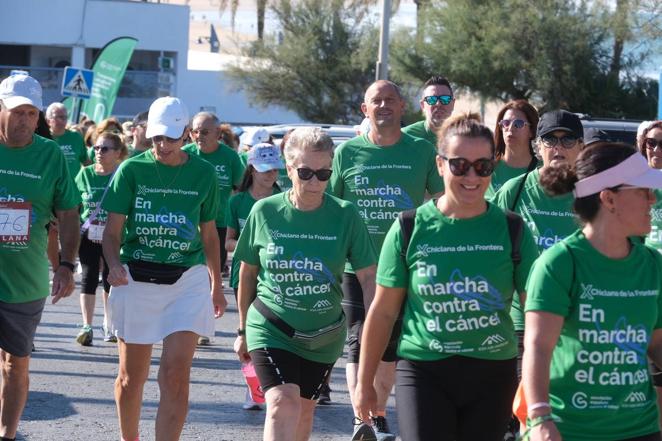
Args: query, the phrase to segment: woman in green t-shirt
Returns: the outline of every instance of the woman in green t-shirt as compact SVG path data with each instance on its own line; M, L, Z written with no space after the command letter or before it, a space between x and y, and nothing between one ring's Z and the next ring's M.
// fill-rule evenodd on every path
M299 128L292 133L285 147L286 168L293 185L289 191L271 196L256 202L241 233L233 258L241 262L238 291L239 326L234 348L242 362L252 360L267 402L264 439L272 441L308 440L312 429L314 410L320 389L335 362L342 353L346 334L345 321L341 305L342 295L341 282L345 262L349 261L356 270L356 276L370 299L374 290L376 255L366 227L356 207L352 204L325 193L331 172L334 145L331 138L319 128Z
M637 140L637 145L640 153L647 158L649 166L656 169L662 169L662 119L656 121L648 122L643 130ZM651 219L652 226L651 230L646 239L646 244L653 247L662 253L662 191L656 191L657 201L651 211L652 221Z
M265 143L261 143L252 147L248 153L248 161L237 193L230 198L227 213L227 232L225 240L225 247L228 252L234 252L242 229L254 204L260 200L281 191L276 183L280 170L284 168L284 164L282 160L279 147ZM240 262L233 258L229 285L233 288L236 300L239 281L239 272ZM262 408L263 396L260 403L255 400L249 384L246 395L245 402L242 407L247 410L258 410ZM242 367L243 371L253 371L252 362L247 362Z
M507 103L500 109L494 131L497 164L493 173L490 187L486 193L486 197L491 198L501 187L504 183L510 179L533 171L538 166L538 159L535 154L532 143L535 138L535 131L538 125L539 117L537 110L527 100L515 100Z
M104 341L109 342L116 342L116 337L109 332L106 309L110 286L107 279L108 275L108 267L103 256L101 242L107 214L100 206L110 184L111 179L120 163L128 156L128 149L119 136L113 133L105 132L99 136L93 149L95 153L95 164L82 168L75 178L75 183L83 201L80 219L81 227L81 239L79 247L79 257L82 269L80 302L83 320L83 324L76 338L77 342L84 346L92 346L93 336L92 323L96 298L96 292L99 282L100 261L103 261L102 280L104 290L103 295L103 304L104 316L102 329Z
M483 199L494 167L495 148L491 130L478 122L478 115L460 115L446 120L439 134L438 169L444 180L445 192L439 199L430 201L417 209L411 234L402 229L399 221L394 222L385 239L378 265L376 294L369 311L363 332L357 387L355 397L361 420L367 421L376 408L376 395L373 384L376 369L399 313L404 304L402 331L398 347L399 359L396 376L396 404L401 438L405 441L453 440L458 441L502 439L511 414L511 406L517 385L516 368L517 342L509 312L514 291L524 296L524 286L529 268L538 255L532 235L519 216L511 215L519 227L519 264L513 257L510 221L503 210Z
M551 166L541 177L541 185L553 195L573 191L575 195L574 209L585 226L543 253L533 266L527 285L525 346L522 378L528 413L529 439L533 441L547 440L586 441L659 441L658 408L647 365L647 356L657 363L662 363L662 255L630 237L645 236L650 230L650 210L655 200L652 188L662 188L662 172L650 168L645 159L629 145L608 143L589 147L577 157L574 169L568 165Z

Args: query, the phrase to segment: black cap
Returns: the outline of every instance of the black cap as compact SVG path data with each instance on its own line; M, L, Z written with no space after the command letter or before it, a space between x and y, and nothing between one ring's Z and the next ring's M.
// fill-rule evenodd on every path
M148 113L149 112L145 111L135 115L132 121L133 126L136 126L142 124L146 124L147 122L148 117Z
M571 133L578 138L583 138L583 127L580 119L576 114L563 110L555 110L543 114L540 118L537 128L537 136L542 137L554 131L558 131L559 130Z
M584 145L588 146L595 143L602 142L612 142L610 135L606 132L602 130L595 128L588 128L584 130Z

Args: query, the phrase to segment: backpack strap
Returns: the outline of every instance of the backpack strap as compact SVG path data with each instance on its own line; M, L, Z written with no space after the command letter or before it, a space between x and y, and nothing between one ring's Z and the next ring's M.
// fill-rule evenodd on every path
M509 210L505 211L511 245L511 259L515 268L520 263L522 258L520 250L524 231L524 222L521 216Z
M399 213L398 218L399 221L402 239L402 244L400 254L403 259L406 259L406 256L413 232L415 224L415 220L416 208L408 210Z
M523 176L523 178L518 187L518 189L511 205L510 210L514 212L524 186L529 173L533 171L537 167L538 161L537 157L534 154L531 161L528 166L526 171Z

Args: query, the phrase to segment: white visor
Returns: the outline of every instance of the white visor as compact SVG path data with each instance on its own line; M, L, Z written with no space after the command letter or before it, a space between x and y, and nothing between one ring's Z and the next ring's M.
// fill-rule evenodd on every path
M662 188L662 170L658 170L650 168L645 158L640 153L635 153L622 162L613 167L596 174L580 180L575 185L573 193L576 199L598 193L603 190L623 185L645 188L657 189Z

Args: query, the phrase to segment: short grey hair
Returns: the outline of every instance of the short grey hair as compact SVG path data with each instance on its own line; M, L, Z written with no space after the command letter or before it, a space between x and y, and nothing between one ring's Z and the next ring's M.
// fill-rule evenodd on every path
M59 102L55 102L50 104L47 108L45 115L47 119L51 119L53 114L56 110L64 110L68 117L68 114L67 109L65 105Z
M333 158L334 150L334 143L331 137L320 128L314 128L307 127L303 128L298 128L291 132L284 149L284 154L286 162L291 165L294 161L306 151L323 152L328 152L331 158Z
M211 119L215 125L219 126L217 125L221 124L219 119L214 113L206 111L202 111L204 112L199 112L195 114L191 121L191 123L197 119Z

